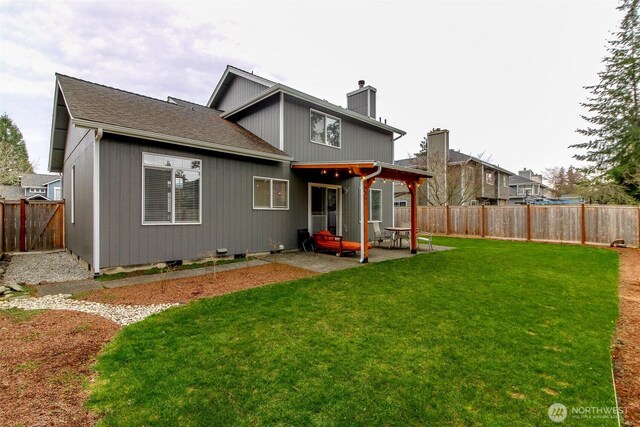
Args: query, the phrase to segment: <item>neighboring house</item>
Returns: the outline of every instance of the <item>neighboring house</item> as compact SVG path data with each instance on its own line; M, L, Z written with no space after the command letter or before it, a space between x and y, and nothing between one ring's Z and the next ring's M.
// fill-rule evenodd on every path
M57 74L49 166L50 171L63 172L63 195L67 203L65 225L67 248L89 264L97 275L104 268L207 257L224 248L230 256L298 247L298 230L305 229L312 233L324 229L362 243L361 262L367 262L366 240L374 235L368 224L373 220L385 226L393 226L393 189L384 179L402 179L414 187L428 172L393 165L394 141L406 133L374 119L376 90L361 81L357 90L347 94L348 110L307 94L228 65L205 107L174 98L164 101Z
M20 186L0 186L0 196L6 200L18 200L24 198L30 200L62 200L61 178L60 175L44 174L25 174L20 177Z
M523 170L519 171L517 175L510 177L509 185L510 187L509 204L526 204L534 201L542 202L553 198L553 192L551 188L543 183L542 175L538 174L534 174L532 170L525 168Z
M481 159L449 148L449 130L435 129L427 134L427 154L416 158L397 160L395 164L429 170L434 176L419 190L419 205L476 205L480 204L491 205L506 205L509 199L509 180L514 173ZM401 206L406 204L406 187L401 183L395 183L395 206Z

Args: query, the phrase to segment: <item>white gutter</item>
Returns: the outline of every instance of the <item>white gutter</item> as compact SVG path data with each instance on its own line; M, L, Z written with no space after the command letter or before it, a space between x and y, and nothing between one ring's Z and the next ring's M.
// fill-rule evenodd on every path
M99 143L103 135L103 128L97 127L93 147L94 152L93 159L93 264L94 276L98 276L100 273L100 148Z
M364 182L378 175L382 172L382 166L378 166L377 170L369 175L362 177L360 183L360 222L361 244L361 248L360 252L361 254L360 263L365 263L369 260L364 258L365 247L368 236L364 236L365 221L364 214Z
M295 159L289 156L272 153L261 152L247 149L187 138L167 135L158 133L140 130L81 119L72 119L72 123L78 127L93 129L97 127L102 128L104 132L150 140L169 143L213 151L278 161L283 162L289 162Z

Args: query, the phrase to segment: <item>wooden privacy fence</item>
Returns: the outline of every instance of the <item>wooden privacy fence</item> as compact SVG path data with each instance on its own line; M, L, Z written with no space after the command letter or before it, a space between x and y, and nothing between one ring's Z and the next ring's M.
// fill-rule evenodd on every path
M22 200L18 201L2 201L0 208L2 212L1 242L0 252L31 251L61 249L65 247L64 234L64 202L34 201Z
M563 205L463 206L418 206L418 228L422 231L445 235L473 236L490 238L603 245L608 244L617 239L624 239L628 247L640 247L640 206L586 205ZM395 207L395 224L410 223L410 207Z

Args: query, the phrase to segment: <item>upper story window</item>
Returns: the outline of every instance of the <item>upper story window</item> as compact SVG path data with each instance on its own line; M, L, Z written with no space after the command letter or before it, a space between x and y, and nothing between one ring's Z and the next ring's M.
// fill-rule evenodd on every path
M503 173L502 177L503 187L508 187L509 185L509 179L508 175L504 175Z
M485 179L487 184L489 185L493 185L494 183L494 174L492 171L488 171L486 172L485 173Z
M199 224L201 220L201 160L175 157L149 153L143 153L143 224Z
M336 148L341 148L341 119L312 109L310 112L310 141L316 143L330 146Z

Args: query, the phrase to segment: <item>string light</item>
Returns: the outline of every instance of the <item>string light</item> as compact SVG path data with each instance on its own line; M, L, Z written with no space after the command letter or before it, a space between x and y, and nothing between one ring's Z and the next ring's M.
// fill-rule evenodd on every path
M335 176L336 178L339 177L339 174L337 170L336 169Z

